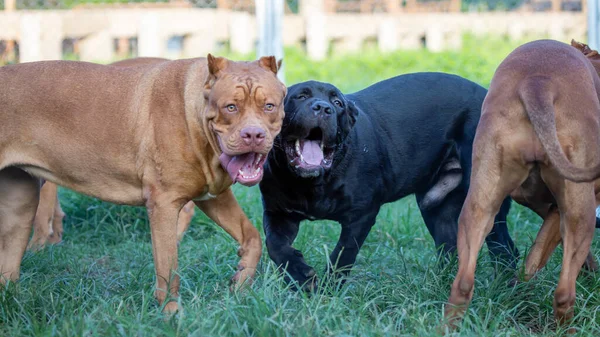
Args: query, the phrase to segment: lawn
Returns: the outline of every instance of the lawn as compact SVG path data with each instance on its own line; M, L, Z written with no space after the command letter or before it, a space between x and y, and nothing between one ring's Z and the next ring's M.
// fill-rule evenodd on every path
M308 295L290 290L265 253L262 258L256 281L249 291L231 294L227 286L238 260L235 243L223 230L199 213L180 246L181 301L185 312L165 321L153 296L154 273L147 216L144 209L109 204L65 190L61 190L61 203L66 214L64 242L36 253L27 252L23 261L20 281L0 291L0 336L399 336L435 336L456 267L437 268L433 244L412 197L384 206L363 248L346 286L323 294ZM424 51L408 51L382 55L373 50L366 50L359 55L336 56L322 62L308 62L299 50L290 49L285 56L287 84L310 79L329 81L347 92L358 90L375 82L399 74L420 71L440 71L458 74L487 87L497 65L518 44L498 38L486 39L469 37L461 51L435 54ZM512 275L508 273L496 273L484 248L480 257L474 300L458 336L539 336L554 335L552 301L560 267L561 254L555 254L545 269L532 281L512 287L505 285ZM304 222L295 245L304 252L307 260L322 276L328 255L337 241L339 226L331 221ZM579 279L574 325L580 329L580 335L600 335L600 275L582 274ZM540 219L527 210L513 204L509 219L510 232L524 257L539 227ZM258 187L234 186L234 191L243 209L262 234L262 209Z

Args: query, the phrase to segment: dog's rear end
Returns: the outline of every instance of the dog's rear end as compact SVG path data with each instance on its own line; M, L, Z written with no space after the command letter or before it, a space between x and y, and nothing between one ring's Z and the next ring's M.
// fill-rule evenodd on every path
M572 310L575 298L575 280L588 254L595 224L594 218L596 203L593 180L600 175L600 104L598 100L599 79L595 69L581 50L555 41L543 40L529 43L516 49L499 67L495 74L483 105L482 114L474 144L471 186L460 217L458 242L459 270L453 284L445 315L452 327L462 316L473 295L475 264L484 238L491 229L493 218L505 197L526 182L534 204L544 187L551 193L544 202L553 206L538 212L545 220L532 253L528 259L528 271L540 268L561 239L555 235L561 232L564 251L561 274L554 301L555 316L560 322L569 320L573 315ZM528 179L532 173L540 175L537 180Z

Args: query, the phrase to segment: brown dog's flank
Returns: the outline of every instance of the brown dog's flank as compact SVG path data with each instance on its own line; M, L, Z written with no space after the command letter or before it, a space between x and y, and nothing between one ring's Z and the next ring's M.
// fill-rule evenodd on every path
M57 185L51 182L46 181L41 189L39 202L33 225L33 235L28 246L29 249L38 249L44 247L46 243L57 243L62 240L63 228L63 219L65 215L61 208L57 192ZM182 209L179 214L177 228L178 241L182 240L183 235L189 226L191 220L194 215L194 204L191 200ZM170 60L162 58L141 57L114 62L109 65L114 66L123 67L136 66L146 66L158 64Z
M573 41L571 46L551 40L542 40L526 44L513 51L501 64L495 73L483 105L482 114L474 142L473 165L470 188L459 219L458 243L459 267L445 311L446 322L453 328L460 321L473 295L476 260L484 238L491 229L491 222L503 199L509 194L516 201L532 209L544 220L526 261L525 280L529 279L545 265L556 246L562 242L564 248L561 272L554 299L554 314L559 323L568 324L573 316L577 276L584 262L590 269L598 266L589 254L595 223L595 209L600 200L600 183L597 179L600 169L600 57L586 46Z
M242 179L225 171L220 158L226 156L231 161L258 158L269 151L274 137L279 133L283 117L283 100L286 88L276 77L276 61L274 57L264 57L254 62L236 62L210 56L205 58L161 62L140 66L123 67L68 61L52 61L18 64L0 68L0 119L0 182L3 192L0 196L0 244L0 260L0 273L3 278L16 279L38 203L39 178L106 201L130 205L145 205L148 209L157 282L156 296L161 304L169 298L163 309L168 312L176 311L179 283L177 268L177 220L180 209L191 199L213 220L241 244L241 259L234 279L240 283L252 279L262 249L258 232L247 219L231 192L230 187L234 179ZM240 131L249 126L261 130L261 144L238 141L245 135ZM227 113L224 105L234 101L237 107L235 113ZM268 103L274 106L266 113L263 107ZM245 173L255 170L252 165Z

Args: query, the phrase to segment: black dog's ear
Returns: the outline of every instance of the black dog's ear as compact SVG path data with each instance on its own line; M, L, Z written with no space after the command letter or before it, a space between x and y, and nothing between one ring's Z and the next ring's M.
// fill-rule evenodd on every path
M356 121L359 112L354 102L350 101L346 101L348 102L347 113L349 114L351 121L351 127L353 127Z
M354 102L345 99L346 105L343 113L339 115L338 120L338 143L343 142L348 135L355 124L358 116L359 111Z

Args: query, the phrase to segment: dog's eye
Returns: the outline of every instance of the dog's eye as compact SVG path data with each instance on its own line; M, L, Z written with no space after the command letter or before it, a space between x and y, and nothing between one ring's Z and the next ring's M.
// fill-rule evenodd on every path
M343 105L341 101L337 99L335 101L334 99L334 104L338 106L338 107L342 107Z
M237 111L237 108L235 104L230 104L226 106L226 109L227 111L232 113Z
M304 94L299 94L301 95L297 95L296 98L296 99L301 100L303 100L307 98L308 96Z
M264 108L266 112L267 111L270 112L274 110L275 106L274 104L268 103L269 104L265 104Z

